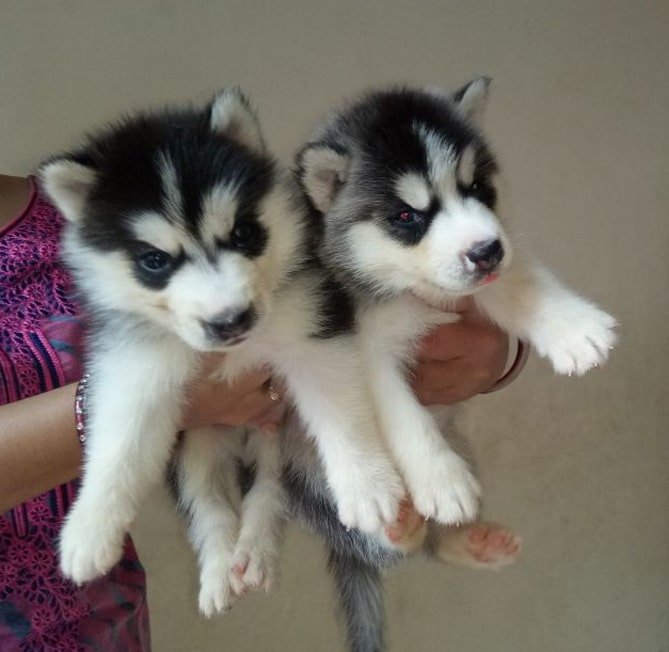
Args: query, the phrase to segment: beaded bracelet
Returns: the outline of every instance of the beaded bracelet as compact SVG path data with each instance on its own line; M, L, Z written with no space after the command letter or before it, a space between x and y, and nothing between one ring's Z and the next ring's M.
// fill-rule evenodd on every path
M499 390L505 387L515 380L522 370L529 356L530 348L523 340L518 340L516 354L514 361L509 369L493 386L484 393L491 393ZM85 444L86 438L85 424L86 412L86 387L91 375L87 373L83 375L77 386L74 406L75 410L75 421L78 439L81 445ZM270 386L270 397L273 401L278 400L279 396Z
M85 422L86 414L86 388L87 384L90 379L90 374L84 374L78 384L76 389L74 406L75 416L75 421L78 439L82 446L86 440Z
M511 366L505 374L490 388L484 394L497 391L509 385L512 381L516 379L522 370L529 356L530 350L530 345L519 339L517 342L516 356Z

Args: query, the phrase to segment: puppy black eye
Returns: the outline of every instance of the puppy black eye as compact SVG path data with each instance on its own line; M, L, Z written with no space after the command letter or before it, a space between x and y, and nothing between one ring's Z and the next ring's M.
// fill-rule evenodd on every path
M254 217L245 216L237 220L232 229L227 239L220 239L216 241L220 248L236 250L239 253L248 258L254 258L262 254L268 241L268 233L264 225Z
M483 178L480 178L467 185L459 185L458 187L461 194L465 197L472 197L479 201L491 209L494 208L496 202L497 194L493 185L487 180Z
M259 236L260 230L256 223L249 221L243 221L237 223L234 227L231 234L231 240L233 245L239 248L247 248L253 245Z
M139 266L150 273L158 273L166 271L172 266L173 258L165 252L157 249L153 249L142 254L138 259Z

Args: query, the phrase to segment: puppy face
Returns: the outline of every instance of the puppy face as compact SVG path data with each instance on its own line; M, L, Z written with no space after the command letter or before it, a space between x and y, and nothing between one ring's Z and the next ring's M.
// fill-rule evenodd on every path
M396 90L369 95L336 116L321 129L315 140L301 151L298 162L301 183L316 209L325 215L325 256L355 282L375 292L388 295L408 290L430 301L470 294L496 278L508 265L512 254L509 241L495 213L497 194L495 186L497 163L472 123L486 96L488 80L476 80L453 96L427 91Z
M40 171L44 187L68 220L64 243L64 256L74 272L80 290L93 309L123 311L169 330L197 350L222 350L245 340L266 314L274 288L281 279L299 236L299 226L290 216L289 197L278 177L273 160L265 153L256 119L244 98L234 89L220 93L207 109L137 116L91 140L81 151L50 161Z

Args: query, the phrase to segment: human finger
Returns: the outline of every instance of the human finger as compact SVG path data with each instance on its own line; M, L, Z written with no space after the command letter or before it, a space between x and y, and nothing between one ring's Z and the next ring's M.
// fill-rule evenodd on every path
M264 429L275 430L275 426L280 422L284 415L287 407L287 403L284 399L285 386L270 379L264 387L271 404L268 409L261 411L252 418L252 423Z
M458 359L453 359L448 361L434 360L425 360L420 362L414 371L412 378L412 386L416 391L437 390L452 386L460 380L461 370L461 365Z
M283 402L281 397L272 392L268 391L266 383L261 386L256 388L241 396L232 410L228 410L226 416L232 425L256 425L267 422L272 422L278 414L278 406Z
M438 361L429 361L423 362L418 366L415 380L412 384L414 392L421 402L426 405L445 405L459 402L486 391L492 386L499 376L496 370L469 358L458 358L446 362Z
M436 360L447 361L467 353L475 343L477 333L473 332L477 327L460 321L454 323L444 324L436 327L423 338L420 343L417 356L418 360Z

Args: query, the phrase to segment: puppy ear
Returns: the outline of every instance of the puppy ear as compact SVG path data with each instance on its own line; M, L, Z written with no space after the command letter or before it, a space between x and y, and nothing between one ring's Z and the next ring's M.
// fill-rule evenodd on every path
M451 98L460 112L466 119L480 125L489 94L489 88L492 82L492 78L485 76L481 76L471 81L454 93Z
M218 92L210 104L210 123L212 130L254 150L264 151L264 142L256 114L247 98L238 87L228 87Z
M80 221L84 213L85 205L96 179L96 173L93 168L68 158L59 158L46 163L40 168L39 174L42 186L55 205L67 220L74 223Z
M325 143L312 143L303 148L297 157L299 178L304 189L317 210L324 214L330 208L340 187L344 184L347 178L350 161L348 153L342 148L334 147Z

